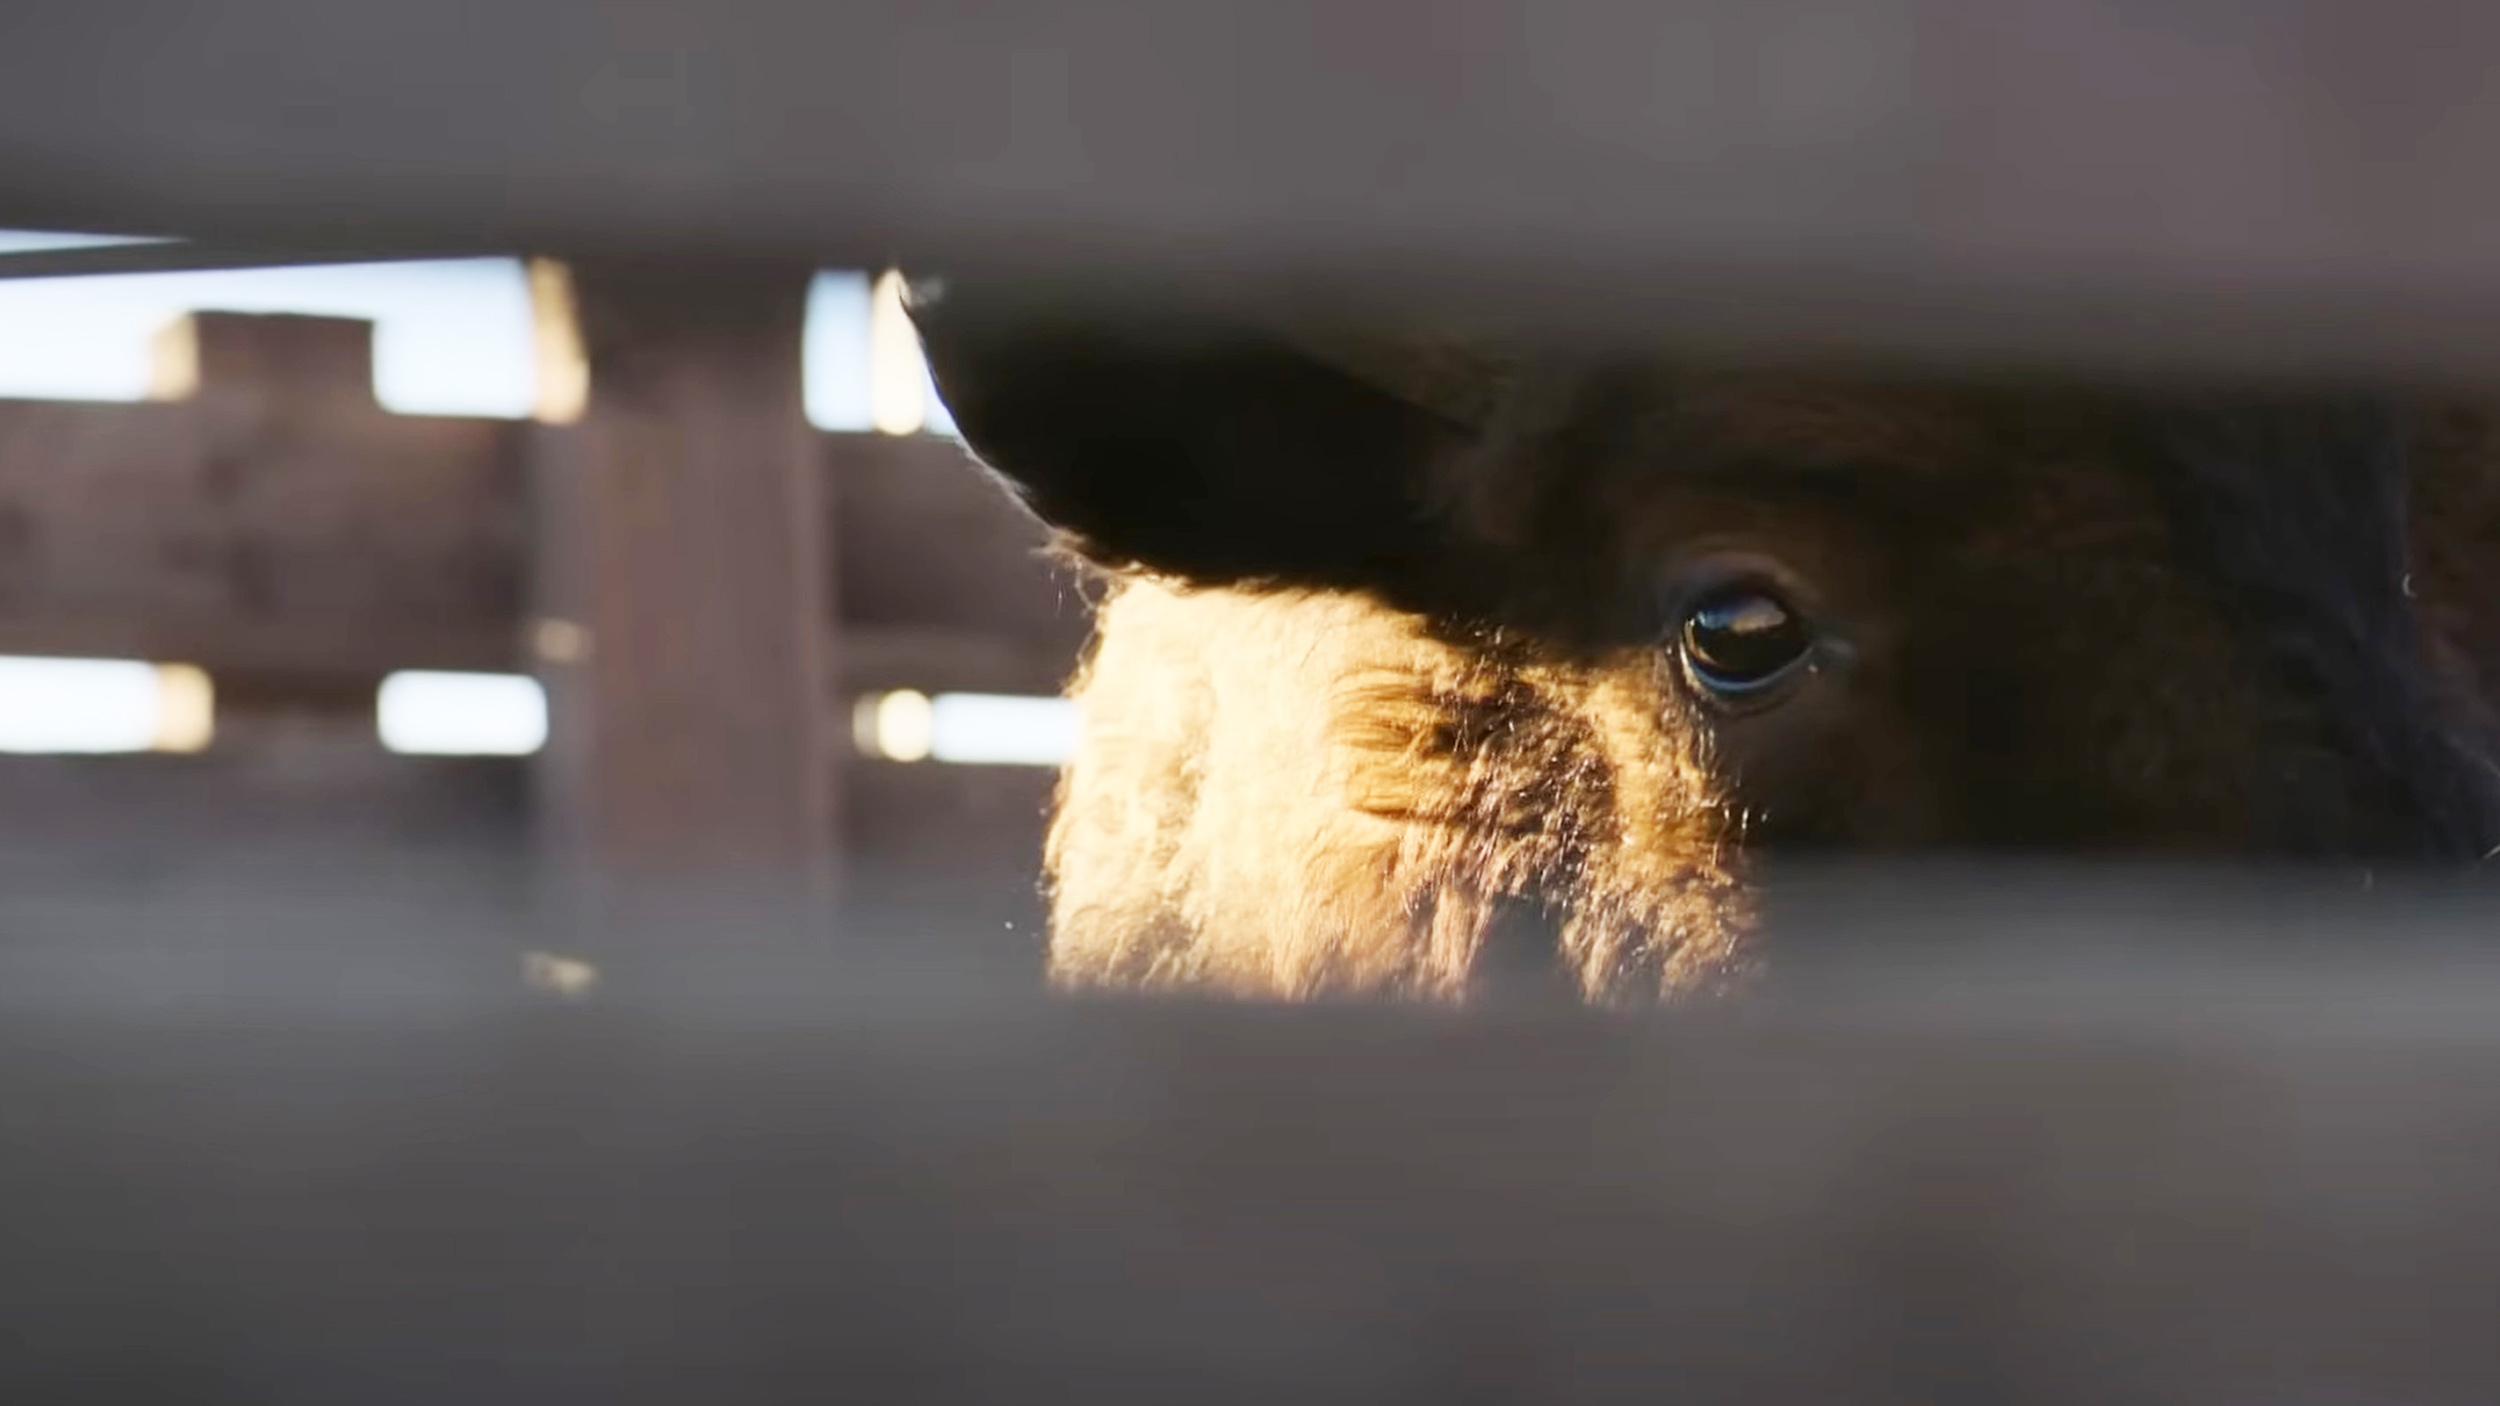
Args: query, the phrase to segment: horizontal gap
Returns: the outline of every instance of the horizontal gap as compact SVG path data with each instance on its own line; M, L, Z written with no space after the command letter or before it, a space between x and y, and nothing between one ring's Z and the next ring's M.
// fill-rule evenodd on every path
M385 677L376 695L376 726L382 745L391 752L410 755L527 756L542 750L548 736L548 711L544 690L536 680L525 675L404 670Z
M98 754L200 751L209 744L214 726L213 690L207 674L192 665L117 659L0 656L0 754Z
M166 237L0 229L0 257L80 250L178 244L184 241Z
M403 413L528 418L539 403L540 366L527 276L511 258L466 258L30 277L0 280L0 398L125 402L147 400L154 382L156 335L191 311L293 313L359 318L375 323L374 390L383 408ZM902 309L899 279L827 270L809 288L802 356L805 408L811 423L828 431L954 434ZM129 237L0 229L0 256L143 242Z
M961 693L928 694L906 689L865 695L853 705L854 740L862 754L892 761L998 765L1061 766L1073 759L1080 719L1075 702L1060 697Z

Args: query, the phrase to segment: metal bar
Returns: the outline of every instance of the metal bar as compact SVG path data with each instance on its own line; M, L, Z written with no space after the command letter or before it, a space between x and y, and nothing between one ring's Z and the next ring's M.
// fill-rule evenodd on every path
M1248 280L1274 295L1419 308L1732 348L2312 373L2488 374L2500 335L2500 277L2488 253L2500 198L2485 169L2499 119L2482 58L2500 46L2500 15L2428 0L2202 8L2159 18L2053 0L1727 0L1661 5L1634 0L1399 0L1354 11L1325 0L1193 0L1148 11L1082 0L1001 9L975 4L658 3L621 18L590 0L450 0L416 10L378 0L231 0L132 7L42 0L15 8L0 62L0 220L57 227L179 230L205 240L302 246L696 251L841 263L986 261L1130 281L1163 274Z
M2488 1175L2500 1138L2492 963L2395 941L2435 929L2306 900L2288 930L2365 945L2366 968L2213 949L2209 925L2149 924L2141 947L1989 969L1891 948L1893 987L1673 1020L1037 1003L961 978L924 944L899 961L857 961L774 909L652 901L608 932L592 1002L531 1004L511 967L529 921L444 910L440 885L386 902L334 871L331 888L38 898L16 887L0 959L0 1090L12 1115L0 1296L21 1330L0 1349L0 1375L26 1399L106 1377L163 1397L647 1400L998 1399L1041 1383L1091 1400L1578 1401L1723 1401L2492 1400L2489 1305L2500 1286L2500 1218ZM1975 872L2000 919L2075 896Z

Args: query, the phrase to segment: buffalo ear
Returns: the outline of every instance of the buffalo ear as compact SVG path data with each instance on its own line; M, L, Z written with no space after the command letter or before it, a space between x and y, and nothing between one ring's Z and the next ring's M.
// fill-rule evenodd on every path
M1109 568L1152 572L1205 584L1257 583L1383 589L1420 581L1437 570L1438 536L1426 486L1430 466L1462 438L1448 422L1238 321L1174 299L1153 307L952 278L916 290L913 311L938 388L971 449L1082 554Z

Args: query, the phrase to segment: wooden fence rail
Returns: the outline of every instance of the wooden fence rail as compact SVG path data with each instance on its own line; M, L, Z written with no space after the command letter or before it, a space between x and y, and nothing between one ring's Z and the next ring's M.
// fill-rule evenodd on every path
M664 856L809 867L825 847L854 693L893 686L1046 693L1069 669L1086 626L1082 593L1041 554L1045 535L946 438L814 432L798 406L798 319L806 282L643 267L584 270L574 280L595 388L579 424L389 414L373 398L370 324L337 318L196 313L160 338L155 401L130 405L0 401L0 652L155 658L202 665L237 704L358 696L385 672L408 668L538 672L549 683L557 733L538 788L542 810L581 812L557 829L626 863ZM904 789L943 809L954 791L919 781Z

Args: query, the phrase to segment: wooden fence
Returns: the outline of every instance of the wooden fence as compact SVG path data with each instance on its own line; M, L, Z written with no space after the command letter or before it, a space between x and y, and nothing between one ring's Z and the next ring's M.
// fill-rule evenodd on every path
M946 438L813 432L799 405L804 272L593 266L572 270L570 315L592 390L573 424L395 415L373 400L370 324L337 318L197 313L162 336L152 403L0 402L0 653L144 657L198 664L216 681L225 759L7 760L27 775L119 771L93 794L103 830L135 804L129 772L183 773L176 810L209 822L243 751L320 732L330 760L289 765L329 777L367 813L439 805L446 765L382 757L370 734L374 684L403 668L534 672L549 689L553 735L526 782L468 788L497 805L528 794L541 848L599 865L823 874L846 849L871 855L1028 852L1037 838L1047 772L879 765L850 746L850 700L893 687L1052 692L1072 663L1086 627L1077 583L1042 557L1043 533ZM55 808L80 809L79 785L39 782Z

